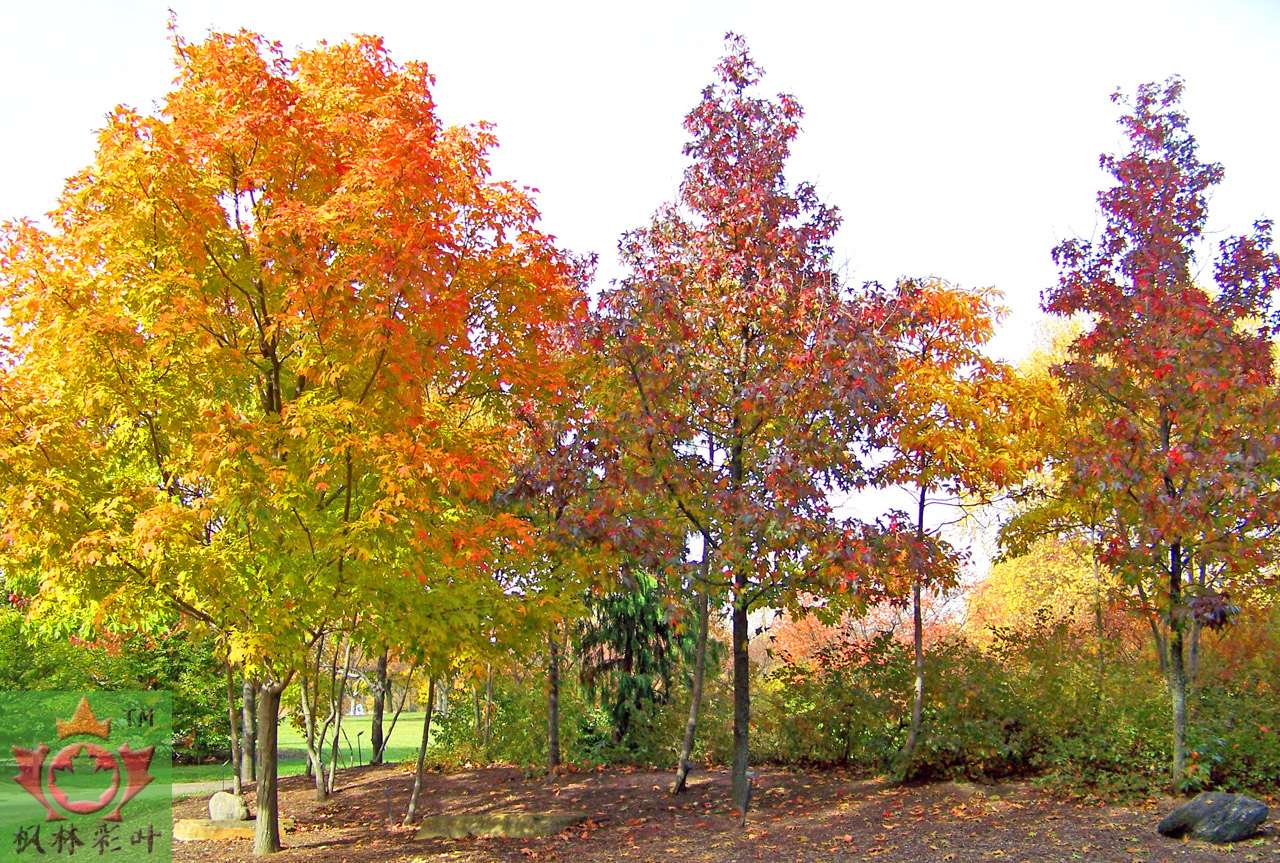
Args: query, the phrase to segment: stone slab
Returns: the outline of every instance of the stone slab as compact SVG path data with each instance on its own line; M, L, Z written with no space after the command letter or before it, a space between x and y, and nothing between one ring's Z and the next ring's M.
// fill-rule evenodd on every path
M551 836L571 826L585 821L587 817L584 813L535 814L525 813L487 813L428 816L421 821L417 838L463 838L471 836L481 836L507 838L533 838Z
M256 824L255 819L231 821L217 821L201 818L175 819L174 824L174 838L180 841L222 841L246 839L253 840ZM293 818L280 818L280 827L282 835L293 826Z

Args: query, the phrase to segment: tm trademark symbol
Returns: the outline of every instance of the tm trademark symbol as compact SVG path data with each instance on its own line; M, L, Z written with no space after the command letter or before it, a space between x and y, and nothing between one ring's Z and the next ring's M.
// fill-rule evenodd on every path
M134 707L136 708L129 708L126 712L126 719L129 727L154 727L154 708Z

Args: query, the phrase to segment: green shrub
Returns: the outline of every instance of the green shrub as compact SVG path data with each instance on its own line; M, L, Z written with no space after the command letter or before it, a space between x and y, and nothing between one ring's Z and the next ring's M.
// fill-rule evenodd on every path
M1144 794L1167 789L1171 748L1171 707L1165 684L1149 657L1126 654L1105 643L1100 657L1096 641L1042 615L1018 630L996 631L992 643L981 650L958 634L930 646L926 662L926 697L922 736L907 778L919 780L962 778L983 780L1030 775L1065 790L1103 795ZM894 773L898 753L905 740L913 675L911 645L885 636L862 643L839 637L801 664L784 661L760 677L755 690L753 755L758 759L789 763L843 764L875 773ZM1221 674L1202 673L1190 699L1188 789L1217 788L1273 792L1280 779L1280 704L1268 663L1242 681L1228 683Z
M1150 657L1104 642L1101 656L1094 636L1040 615L1016 630L1000 630L981 648L957 633L929 646L923 731L909 777L918 780L961 778L984 781L1023 775L1074 793L1097 795L1143 795L1167 789L1171 746L1170 701L1165 684ZM843 765L870 773L894 774L906 735L914 673L911 646L884 634L871 640L837 637L801 662L777 656L766 669L755 669L752 684L752 759L784 764ZM1280 781L1280 709L1274 665L1263 662L1231 665L1232 674L1215 666L1211 651L1191 697L1189 786L1273 792ZM590 698L574 675L565 672L560 696L562 760L583 767L601 764L675 765L688 709L688 680L676 684L667 703L649 702L635 712L624 740L616 741L609 708ZM487 747L477 732L471 698L460 699L437 723L430 755L434 764L502 762L539 770L546 764L546 680L530 675L494 682L491 735ZM721 662L709 665L694 761L727 764L732 752L732 680Z

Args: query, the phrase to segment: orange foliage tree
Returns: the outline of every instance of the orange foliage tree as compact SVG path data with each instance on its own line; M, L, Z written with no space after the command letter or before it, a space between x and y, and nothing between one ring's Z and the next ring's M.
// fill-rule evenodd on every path
M918 558L927 564L913 572L912 591L915 680L910 728L902 753L902 769L908 773L921 730L924 687L922 592L927 586L946 587L958 569L945 558L954 553L925 524L929 504L959 504L961 495L977 501L989 499L993 491L1012 485L1040 461L1038 433L1053 420L1053 393L984 354L999 314L993 290L965 290L939 280L903 279L889 299L895 338L895 370L891 383L892 394L883 427L888 458L878 472L880 483L912 487L917 502L912 523L919 542L932 532L940 559Z
M72 600L98 619L136 619L150 609L174 606L220 633L230 657L260 681L257 852L277 850L275 735L279 698L307 650L325 632L354 625L388 580L408 579L418 592L402 599L406 613L483 615L466 597L489 581L481 564L493 543L521 535L516 520L476 506L504 482L521 443L513 402L546 397L561 383L546 331L583 310L571 264L539 227L529 192L489 178L487 155L496 142L488 126L448 127L438 119L426 65L395 63L377 38L365 37L287 56L278 44L243 31L193 44L174 36L177 82L155 115L117 107L99 136L96 161L68 182L48 231L28 221L6 225L0 243L0 331L7 334L0 374L0 548L6 573L37 573L47 609ZM420 648L447 652L422 625Z

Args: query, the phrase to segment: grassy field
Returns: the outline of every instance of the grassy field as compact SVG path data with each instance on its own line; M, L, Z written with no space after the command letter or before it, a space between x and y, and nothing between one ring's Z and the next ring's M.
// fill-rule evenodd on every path
M340 747L338 767L344 767L367 763L370 751L369 743L371 720L370 716L344 717L342 725L343 737ZM389 763L407 760L415 755L420 741L425 714L404 712L399 718L386 749L385 760ZM287 722L282 722L279 731L278 749L280 753L279 774L285 776L301 774L305 769L305 744L302 732ZM175 765L172 774L173 783L217 781L224 780L230 785L231 771L229 764L199 764L195 765ZM389 727L390 719L388 715L383 728ZM326 750L324 757L327 764L329 754Z

